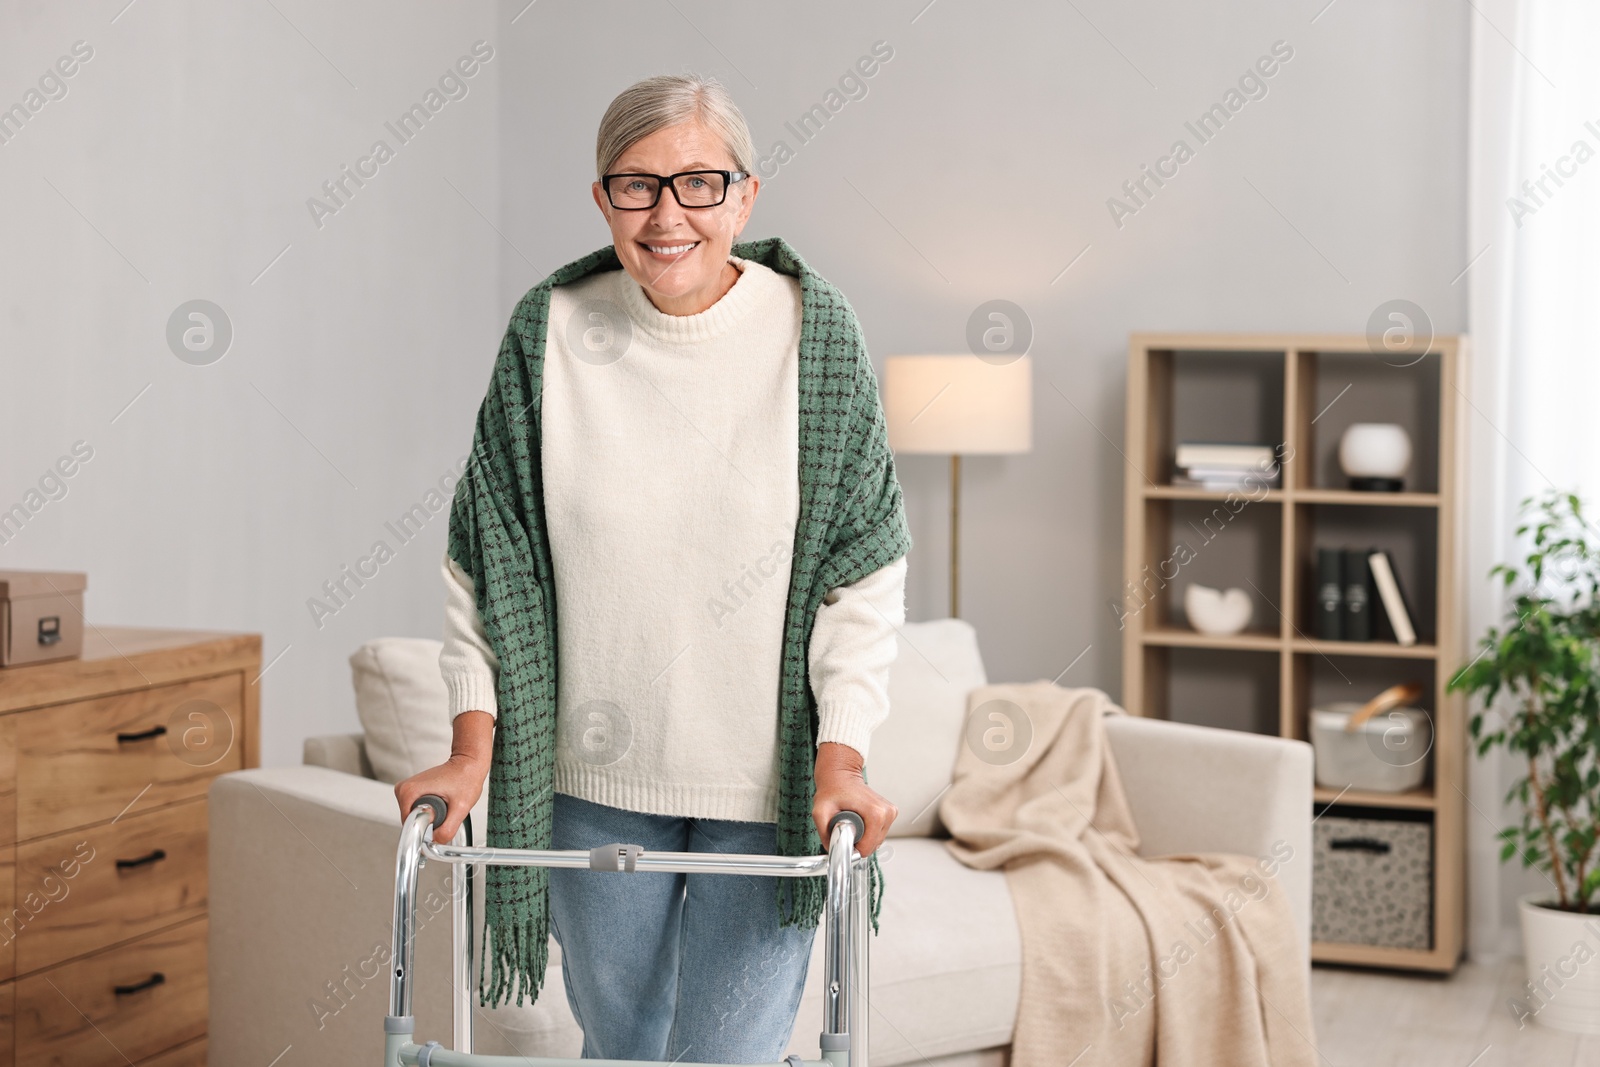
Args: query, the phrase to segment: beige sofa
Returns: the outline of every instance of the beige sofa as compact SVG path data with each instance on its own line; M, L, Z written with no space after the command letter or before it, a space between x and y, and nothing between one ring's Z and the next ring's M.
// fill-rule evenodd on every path
M388 999L387 968L398 816L390 785L374 779L374 751L395 763L390 726L363 709L368 734L309 739L303 766L258 769L222 776L211 789L211 1059L220 1064L269 1064L291 1047L286 1063L339 1066L375 1061ZM867 771L872 784L896 802L903 815L881 855L886 882L879 934L873 939L870 1047L873 1064L925 1063L937 1067L1004 1065L1018 999L1022 950L1004 873L971 871L952 858L941 841L935 813L961 738L967 692L986 681L972 628L958 619L906 625L890 685L891 717L875 734ZM1147 855L1215 850L1265 856L1280 841L1294 850L1279 872L1309 959L1312 760L1301 742L1114 715L1106 724ZM478 1011L475 1052L577 1057L582 1038L565 1001L558 946L551 941L551 966L538 1004ZM423 871L415 1012L419 1038L452 1043L446 871L431 863ZM369 644L357 657L357 688L371 687L375 702L406 692L432 716L442 715L443 691L427 662L438 643L391 638L402 645ZM814 1058L821 1021L822 942L819 937L790 1051ZM361 656L390 662L364 683ZM424 764L435 754L417 749L401 755Z

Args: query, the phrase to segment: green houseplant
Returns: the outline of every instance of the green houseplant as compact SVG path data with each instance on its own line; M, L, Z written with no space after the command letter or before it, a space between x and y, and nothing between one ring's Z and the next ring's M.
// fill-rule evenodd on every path
M1600 924L1594 920L1600 888L1600 582L1600 534L1589 523L1577 494L1552 491L1523 500L1516 533L1528 546L1521 564L1499 564L1490 571L1510 597L1506 618L1484 636L1478 656L1449 681L1449 689L1471 693L1479 706L1468 722L1479 756L1503 747L1521 768L1505 799L1521 805L1522 821L1499 832L1502 864L1519 855L1523 866L1540 870L1553 887L1526 895L1519 901L1529 981L1525 998L1511 1001L1512 1014L1564 1030L1600 1034L1600 995L1563 988L1581 964L1600 955Z
M1524 865L1544 870L1555 885L1559 909L1588 914L1600 885L1600 761L1600 537L1588 523L1575 493L1550 492L1523 501L1517 535L1530 538L1523 564L1498 564L1490 572L1513 596L1504 626L1490 628L1479 655L1450 681L1450 689L1473 693L1483 705L1470 719L1470 730L1480 756L1499 746L1526 761L1526 773L1516 780L1506 798L1522 804L1522 824L1500 831L1502 863L1520 853ZM1494 705L1501 694L1508 699L1504 715Z

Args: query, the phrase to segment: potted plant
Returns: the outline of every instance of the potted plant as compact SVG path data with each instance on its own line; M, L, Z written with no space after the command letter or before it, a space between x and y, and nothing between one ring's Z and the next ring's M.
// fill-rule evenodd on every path
M1479 756L1503 747L1523 769L1506 796L1522 807L1521 824L1500 831L1502 864L1517 855L1523 866L1542 871L1549 885L1519 900L1528 983L1509 1006L1522 1024L1531 1018L1556 1029L1600 1034L1600 851L1596 848L1600 835L1600 534L1588 523L1576 493L1550 492L1523 500L1516 533L1529 544L1522 564L1499 564L1490 571L1511 597L1503 627L1491 627L1476 658L1451 679L1449 689L1471 693L1481 706L1469 720Z

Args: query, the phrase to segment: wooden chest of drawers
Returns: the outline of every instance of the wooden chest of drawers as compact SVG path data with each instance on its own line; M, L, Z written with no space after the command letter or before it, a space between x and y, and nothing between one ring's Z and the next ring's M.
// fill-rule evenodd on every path
M82 659L0 669L0 1067L128 1067L198 1067L205 1063L207 1012L207 789L216 775L259 764L259 684L262 645L258 635L89 626Z

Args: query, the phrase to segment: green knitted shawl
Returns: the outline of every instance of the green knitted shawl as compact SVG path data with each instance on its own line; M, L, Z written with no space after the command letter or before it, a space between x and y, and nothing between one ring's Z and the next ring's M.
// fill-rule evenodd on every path
M498 718L489 783L488 846L543 850L551 845L557 678L556 590L544 509L540 444L542 374L552 288L622 266L611 245L560 268L529 291L515 308L475 423L473 463L454 491L447 552L472 578L488 642L498 657ZM733 245L732 253L798 279L803 303L799 354L799 510L784 627L778 701L781 774L776 843L785 856L817 855L824 850L812 818L817 711L808 676L808 646L816 613L827 591L850 584L905 555L912 546L876 383L858 321L845 296L806 264L781 237ZM548 877L546 868L492 866L487 869L483 967L478 978L481 1004L537 999L545 977L548 943ZM776 879L780 925L817 925L825 901L825 879ZM870 861L870 908L875 931L883 884L876 854Z

